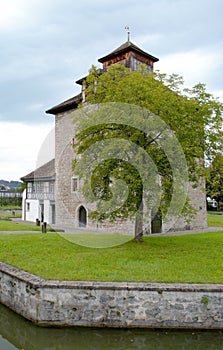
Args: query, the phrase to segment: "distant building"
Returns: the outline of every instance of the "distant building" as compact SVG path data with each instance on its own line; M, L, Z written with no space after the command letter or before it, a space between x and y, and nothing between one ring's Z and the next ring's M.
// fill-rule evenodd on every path
M14 192L7 190L0 190L0 198L20 198L22 197L22 193L20 192Z

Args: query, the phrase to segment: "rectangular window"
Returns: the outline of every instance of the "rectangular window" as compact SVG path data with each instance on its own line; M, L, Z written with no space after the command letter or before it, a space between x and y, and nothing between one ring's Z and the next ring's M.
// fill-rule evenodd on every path
M36 192L38 193L42 193L43 191L43 183L41 182L36 182Z
M72 191L74 192L78 191L78 178L77 177L73 177L72 180Z
M45 193L49 193L49 182L44 182L43 185L43 192Z
M50 193L54 193L54 182L50 182L49 185L49 191Z
M32 193L32 183L30 182L28 182L27 187L27 191L28 193Z
M32 183L32 193L35 193L36 191L36 184L34 183Z
M27 211L30 211L30 204L31 203L27 202Z
M39 187L40 194L41 193L45 192L44 191L44 182L40 182Z

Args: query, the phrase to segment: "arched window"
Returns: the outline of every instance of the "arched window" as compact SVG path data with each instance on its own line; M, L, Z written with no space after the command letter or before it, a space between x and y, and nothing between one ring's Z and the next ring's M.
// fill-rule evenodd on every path
M87 221L87 214L86 210L82 205L79 209L79 216L78 214L79 220L79 227L86 227Z

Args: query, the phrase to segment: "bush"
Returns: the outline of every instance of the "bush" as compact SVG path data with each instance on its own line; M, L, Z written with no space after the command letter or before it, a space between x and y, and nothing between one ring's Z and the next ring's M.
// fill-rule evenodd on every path
M13 207L17 207L22 208L22 198L16 197L1 197L0 200L0 208L9 207L7 206Z

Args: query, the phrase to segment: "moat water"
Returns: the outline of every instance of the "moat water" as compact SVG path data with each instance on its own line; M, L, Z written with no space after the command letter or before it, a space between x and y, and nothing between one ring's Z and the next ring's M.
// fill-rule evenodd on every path
M223 331L197 331L189 330L185 331L137 329L126 330L114 329L66 328L45 328L39 327L26 320L0 304L0 350L80 350L167 350L223 350Z

